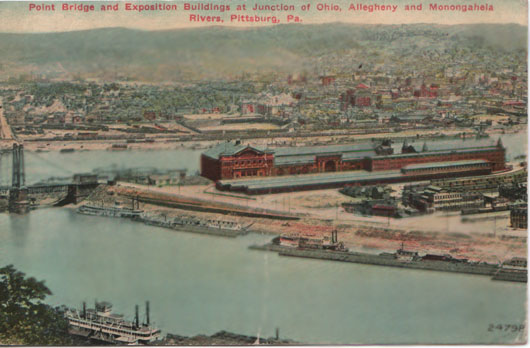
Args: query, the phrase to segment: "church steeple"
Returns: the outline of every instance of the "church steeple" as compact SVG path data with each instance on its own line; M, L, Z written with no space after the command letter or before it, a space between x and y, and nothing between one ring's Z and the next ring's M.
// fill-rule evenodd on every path
M406 153L417 153L417 152L413 145L409 145L407 139L405 139L402 147L402 151L401 152L405 154Z
M501 138L499 137L496 145L498 149L499 148L504 148Z
M408 146L408 142L406 138L405 139L402 146L402 151L408 148L409 144Z

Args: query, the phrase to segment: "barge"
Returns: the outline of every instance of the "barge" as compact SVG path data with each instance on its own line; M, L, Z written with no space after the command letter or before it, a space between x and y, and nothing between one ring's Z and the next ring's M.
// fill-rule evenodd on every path
M79 207L76 211L81 214L87 215L98 216L102 216L124 218L134 218L139 217L144 212L141 210L134 209L123 207L99 207L94 205L86 204Z
M450 255L437 255L431 254L421 255L415 251L405 250L403 246L394 253L386 253L374 254L348 251L345 247L338 247L337 237L332 237L332 247L326 247L326 241L309 243L302 238L294 237L284 237L280 236L273 239L271 243L263 245L251 245L249 249L279 252L279 256L288 256L357 263L383 266L461 273L490 276L494 280L498 280L518 282L527 282L527 272L526 259L513 259L500 264L495 264L483 262L475 262L464 259L455 258Z
M175 230L197 233L221 236L230 237L236 237L240 235L244 235L248 233L248 229L251 225L244 227L238 223L230 221L218 220L213 219L205 220L192 217L176 217L171 219L155 217L143 214L133 220L139 221L149 225L167 228Z
M134 221L139 222L149 225L182 231L206 234L229 237L234 237L247 234L251 225L243 226L237 222L212 219L200 219L195 217L179 216L172 218L168 218L165 216L156 216L150 215L142 210L125 207L103 207L87 204L79 207L76 211L81 214L95 216L99 216L123 218L128 218Z

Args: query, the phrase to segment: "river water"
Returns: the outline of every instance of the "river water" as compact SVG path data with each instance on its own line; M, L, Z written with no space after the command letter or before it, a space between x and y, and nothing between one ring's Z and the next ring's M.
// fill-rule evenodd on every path
M248 250L247 246L268 241L271 236L251 235L231 239L172 231L119 219L78 215L70 209L53 208L34 211L24 216L0 214L0 265L12 263L21 271L45 281L54 294L48 299L52 303L80 307L82 301L92 304L95 298L112 302L115 310L132 318L134 305L150 299L152 321L164 331L182 335L211 334L221 330L264 337L273 336L277 326L281 336L308 343L507 343L519 338L516 333L487 330L490 324L522 324L525 320L526 284L492 281L488 277L390 268L366 265L281 257L274 253Z

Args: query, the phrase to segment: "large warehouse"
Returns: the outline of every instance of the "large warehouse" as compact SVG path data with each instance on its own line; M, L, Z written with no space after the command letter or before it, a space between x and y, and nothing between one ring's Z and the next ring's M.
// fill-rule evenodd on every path
M428 145L424 144L419 150L405 142L402 147L401 153L395 154L389 142L346 145L291 147L264 149L249 145L245 145L238 141L221 143L209 149L201 155L201 175L214 181L238 179L249 179L257 177L275 177L279 176L336 172L371 172L398 171L405 175L421 172L422 177L438 177L449 169L458 172L465 165L466 173L477 170L484 174L484 170L492 172L505 170L505 149L500 140L495 144L480 145L468 140L465 147L461 143L438 144L434 142ZM443 161L443 166L433 165ZM420 164L432 164L423 166ZM453 161L455 166L450 165Z

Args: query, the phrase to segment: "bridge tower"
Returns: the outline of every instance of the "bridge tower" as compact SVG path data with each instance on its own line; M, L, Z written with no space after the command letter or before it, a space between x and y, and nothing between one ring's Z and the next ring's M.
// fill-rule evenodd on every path
M23 145L14 143L12 150L12 184L9 193L9 197L8 208L10 212L21 213L26 213L29 209L29 203L27 200L27 189L25 185L25 175L24 154Z
M12 157L12 187L19 189L25 187L25 175L24 154L23 145L19 145L15 143L13 144Z

